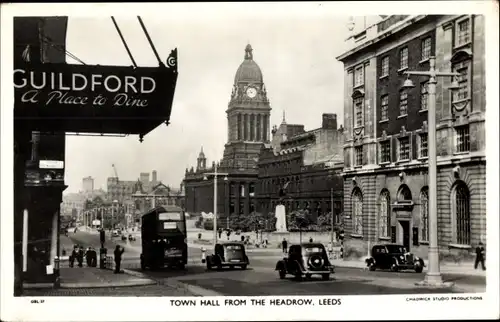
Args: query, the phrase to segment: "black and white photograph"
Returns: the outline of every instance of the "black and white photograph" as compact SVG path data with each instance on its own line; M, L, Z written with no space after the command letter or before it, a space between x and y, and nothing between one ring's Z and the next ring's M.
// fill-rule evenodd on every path
M44 321L135 320L304 320L428 318L498 318L498 14L498 2L376 2L350 2L75 4L70 8L57 4L2 4L1 151L2 168L1 267L2 320Z

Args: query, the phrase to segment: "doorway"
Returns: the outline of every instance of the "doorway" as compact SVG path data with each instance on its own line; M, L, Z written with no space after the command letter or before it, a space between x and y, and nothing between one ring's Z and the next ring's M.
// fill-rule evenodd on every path
M409 253L410 249L410 222L406 220L400 220L399 222L401 230L400 234L400 241Z

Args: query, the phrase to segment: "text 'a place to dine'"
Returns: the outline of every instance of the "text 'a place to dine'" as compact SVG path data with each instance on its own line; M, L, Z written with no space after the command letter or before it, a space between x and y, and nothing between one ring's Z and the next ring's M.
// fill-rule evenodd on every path
M204 306L211 307L234 306L312 306L317 305L330 306L341 305L341 298L330 298L308 299L287 299L283 298L269 299L228 299L218 299L174 300L170 300L170 304L177 307L184 306Z

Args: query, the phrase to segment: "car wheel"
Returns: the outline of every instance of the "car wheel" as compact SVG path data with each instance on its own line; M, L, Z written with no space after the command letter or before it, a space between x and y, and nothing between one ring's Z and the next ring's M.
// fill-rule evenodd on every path
M183 263L181 265L180 263L178 267L180 270L184 270L185 268L185 264Z
M305 279L309 280L310 278L311 280L312 275L313 274L305 274Z
M247 269L247 265L242 265L241 268L242 270L246 270Z
M218 265L217 266L217 270L220 270L218 271L222 270L222 265L220 264Z
M295 279L298 281L301 281L302 279L302 274L301 272L297 272L293 275L295 275Z
M322 274L322 280L324 281L328 281L330 278L330 274L328 273L324 273L326 274Z
M376 268L374 264L370 264L369 269L369 271L375 271L376 269Z
M285 279L286 275L286 271L284 270L279 270L279 275L280 279Z
M400 271L399 270L399 268L397 264L395 263L394 262L391 266L391 271L396 272Z
M419 265L415 267L416 274L417 273L421 273L423 271L423 267Z

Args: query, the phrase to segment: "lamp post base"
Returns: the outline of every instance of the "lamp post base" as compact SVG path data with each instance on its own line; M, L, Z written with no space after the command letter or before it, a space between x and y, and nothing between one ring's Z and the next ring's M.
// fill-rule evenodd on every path
M420 282L415 283L416 286L424 287L425 288L444 289L453 287L454 283L450 282L443 282L442 277L440 273L435 274L429 273L427 273L424 280Z

